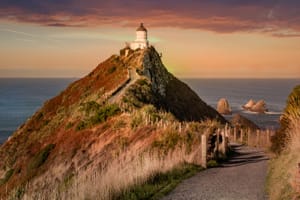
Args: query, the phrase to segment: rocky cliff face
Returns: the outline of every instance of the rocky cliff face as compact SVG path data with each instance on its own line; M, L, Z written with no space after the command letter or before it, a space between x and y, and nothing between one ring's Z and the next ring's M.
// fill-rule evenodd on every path
M170 112L176 116L180 120L197 121L207 119L217 119L222 122L225 122L224 118L217 112L198 97L198 95L185 84L169 73L161 61L160 56L153 47L151 47L141 54L143 58L142 65L138 67L138 73L142 76L144 76L151 81L151 89L153 93L154 99L154 105L159 108Z
M9 191L15 191L15 195L23 195L25 190L39 190L52 186L66 187L56 182L68 183L69 178L79 174L90 172L94 169L105 166L109 160L120 154L121 149L127 148L134 152L150 147L153 141L165 133L162 127L158 128L155 124L159 120L168 124L183 121L201 121L209 119L224 123L225 119L212 108L204 102L185 84L169 73L162 63L159 55L153 47L143 50L132 51L125 55L123 50L120 56L113 56L101 63L89 74L83 78L71 84L57 96L48 101L14 133L12 137L0 147L0 198L6 198ZM24 188L28 183L32 183L31 188ZM44 196L49 195L44 192ZM151 121L152 126L148 125Z

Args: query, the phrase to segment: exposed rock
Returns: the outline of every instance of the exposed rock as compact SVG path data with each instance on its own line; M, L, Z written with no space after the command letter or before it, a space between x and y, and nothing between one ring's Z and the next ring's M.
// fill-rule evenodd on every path
M252 99L250 99L244 106L243 104L243 108L247 110L251 109L255 104L255 101Z
M162 126L160 132L155 128L150 128L146 125L151 119L153 125L158 119L167 123L183 121L202 121L207 119L216 120L222 123L226 122L223 116L199 98L199 96L185 84L168 72L155 49L152 47L145 49L130 51L126 48L120 51L120 56L114 55L98 65L93 71L86 76L74 82L58 95L48 101L14 133L10 139L0 146L0 180L8 172L13 172L6 181L5 185L0 183L0 199L6 199L7 192L33 181L35 186L28 188L33 192L37 191L39 195L41 188L55 187L57 180L63 180L72 175L81 175L85 173L90 173L110 161L113 155L119 154L123 148L131 148L130 152L142 151L150 147L156 139L164 134ZM152 108L147 117L143 109L148 106ZM56 173L58 168L61 173Z
M227 115L232 113L231 110L231 108L229 104L227 99L223 98L221 98L218 102L217 107L217 111L221 114L223 114Z
M259 100L255 105L251 107L250 111L255 112L261 113L265 113L267 111L266 104L264 100Z
M170 73L166 69L161 60L160 56L154 48L150 47L151 48L146 49L142 55L142 64L137 66L137 72L142 76L146 76L150 80L154 98L154 105L159 108L170 112L175 115L177 119L182 120L192 121L196 121L208 119L217 119L221 122L225 123L226 121L217 111L208 105L201 99L198 96L189 86L179 80Z
M260 128L255 124L255 123L243 116L239 114L235 114L230 121L233 126L239 128L247 129L248 128L252 130L256 130Z
M246 110L248 110L252 112L263 113L264 113L269 110L266 108L266 104L264 100L260 100L257 102L253 101L255 100L250 99L244 106L241 106Z

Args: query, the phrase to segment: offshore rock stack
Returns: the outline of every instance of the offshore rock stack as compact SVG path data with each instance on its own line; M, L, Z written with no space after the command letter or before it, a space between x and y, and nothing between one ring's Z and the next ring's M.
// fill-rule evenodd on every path
M264 100L260 100L256 102L252 99L250 99L246 104L242 106L243 108L244 109L252 112L263 113L267 112L269 110L266 108L266 104Z
M229 115L232 113L231 108L229 104L227 99L223 98L221 98L218 102L217 106L217 110L220 114Z

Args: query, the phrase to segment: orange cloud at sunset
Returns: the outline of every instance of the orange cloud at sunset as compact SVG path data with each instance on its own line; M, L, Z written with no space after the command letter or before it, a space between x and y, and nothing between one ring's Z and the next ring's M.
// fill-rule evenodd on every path
M83 2L78 0L44 1L31 0L27 1L11 1L5 0L0 3L0 73L0 77L23 76L33 77L56 76L82 76L90 71L99 63L112 54L117 54L124 46L124 42L133 40L135 36L135 29L140 22L144 22L149 32L150 43L163 53L163 61L172 73L180 77L232 77L236 78L253 77L283 78L300 77L300 4L296 1L274 1L270 0L258 1L223 1L219 0L207 1L127 1L114 0L107 2L96 1L92 0Z

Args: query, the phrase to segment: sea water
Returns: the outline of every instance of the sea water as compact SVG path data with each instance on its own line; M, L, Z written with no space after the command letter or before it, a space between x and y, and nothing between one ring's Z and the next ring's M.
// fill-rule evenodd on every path
M300 84L300 80L294 79L183 79L205 102L215 108L220 98L226 98L231 106L234 113L239 113L254 121L262 128L271 127L276 128L279 126L278 121L280 115L284 108L287 97L295 85ZM74 78L29 79L17 78L0 78L0 144L3 142L38 109L42 106L45 101L55 96L69 84L75 80ZM258 114L247 112L242 110L241 106L250 99L258 100L262 99L266 101L269 112L266 114Z
M76 79L72 78L64 78L66 79L58 78L0 78L0 144L4 142L17 128L25 122L27 118L34 114L37 109L41 107L44 102L54 96L55 96L61 91L70 83Z
M231 106L233 114L225 117L225 118L230 119L234 114L238 113L255 122L259 127L275 129L279 127L279 118L285 107L287 98L290 93L295 86L300 84L300 79L184 79L183 81L187 83L204 101L213 107L216 108L218 100L221 98L226 98ZM242 106L247 103L251 98L255 101L262 100L266 101L266 106L268 110L264 115L243 110Z

